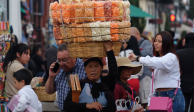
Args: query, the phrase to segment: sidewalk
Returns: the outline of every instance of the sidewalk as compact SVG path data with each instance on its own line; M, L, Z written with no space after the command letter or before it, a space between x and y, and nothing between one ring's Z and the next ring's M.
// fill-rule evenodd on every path
M42 102L41 101L42 105L43 112L60 112L59 108L53 104L55 103L53 102Z

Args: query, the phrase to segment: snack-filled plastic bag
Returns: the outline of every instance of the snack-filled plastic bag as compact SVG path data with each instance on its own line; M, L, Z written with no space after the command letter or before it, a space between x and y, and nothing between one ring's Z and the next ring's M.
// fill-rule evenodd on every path
M124 11L123 10L124 6L123 8L123 3L122 2L118 2L119 6L119 20L122 21L123 19L123 15Z
M71 23L70 22L70 5L68 4L62 4L62 14L63 22L67 24Z
M102 41L101 34L101 29L98 27L100 27L100 23L102 22L97 21L99 22L90 23L90 25L92 30L92 34L93 38L92 36L93 40L94 41Z
M63 40L65 43L72 42L73 42L73 38L69 37L68 33L67 33L69 29L72 29L67 27L69 26L67 25L64 26L66 27L61 26L60 29L63 39ZM65 27L65 31L64 29ZM71 33L72 33L72 32L71 31Z
M92 36L92 31L90 25L90 23L87 23L83 24L84 29L84 33L86 41L86 42L90 42L93 41Z
M125 26L124 31L124 35L127 41L128 40L129 40L131 36L130 33L130 29L131 23L129 21L125 21L124 24Z
M53 29L53 33L56 40L59 39L63 39L60 31L60 26L54 26Z
M112 20L119 20L119 6L118 2L112 2Z
M61 4L58 4L56 8L57 12L56 10L57 14L57 20L61 23L62 23L61 14Z
M53 20L53 22L57 22L58 21L57 18L57 10L58 2L55 2L50 4L50 8L51 16Z
M111 36L110 33L111 35L110 30L110 22L101 22L100 26L101 28L100 27L101 31L101 36L102 34L101 38L105 41L107 41L111 40Z
M83 3L76 3L78 4L74 4L76 9L75 10L75 16L76 20L75 18L75 23L83 23L84 21L84 17L83 19L84 15L84 10Z
M105 21L104 8L104 3L102 2L94 2L94 8L95 6L94 11L95 22L96 21Z
M74 43L77 43L78 42L77 37L76 24L74 22L72 25L72 36L74 37L72 37L74 41Z
M126 21L130 21L130 15L129 17L130 13L130 7L129 9L130 5L129 1L123 1L124 11L125 9L125 16L124 14L125 18Z
M84 35L84 30L82 24L78 24L76 25L77 29L76 27L77 38L77 42L86 42Z
M75 5L74 4L70 4L70 19L71 17L70 22L73 23L75 22Z
M117 41L118 39L118 22L114 22L114 24L112 21L111 26L111 40L113 41Z
M118 31L119 35L119 40L123 41L127 39L125 38L124 33L124 26L125 28L124 22L118 22L118 29L119 27Z
M105 19L106 21L110 21L112 16L112 2L110 1L106 2L104 4L104 9Z
M85 11L84 12L85 21L88 22L93 22L94 20L94 2L85 2L83 3Z
M66 28L65 29L66 33L69 40L69 42L74 42L74 37L73 39L74 36L72 30L72 24L70 24L66 26L68 27Z

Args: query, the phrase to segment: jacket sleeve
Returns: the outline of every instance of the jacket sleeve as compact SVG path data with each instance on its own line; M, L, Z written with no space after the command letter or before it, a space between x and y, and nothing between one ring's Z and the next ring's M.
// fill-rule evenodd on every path
M72 101L72 91L71 88L64 102L64 105L63 110L68 112L72 112L81 111L87 110L86 105L86 103L76 103Z
M39 78L38 77L34 77L31 82L31 84L30 84L32 88L35 88L39 83Z
M118 72L117 64L113 50L107 52L108 62L109 74L107 75L107 79L110 91L114 92L115 86L117 80L117 76Z
M143 49L140 51L142 56L153 56L153 47L151 43L147 40L144 40L143 44L144 43Z
M18 96L20 96L20 97L18 101L19 102L17 106L15 108L13 112L22 112L26 109L28 105L27 106L28 101L25 95L23 94L22 94Z
M139 61L139 62L144 65L153 68L151 69L156 69L165 70L169 72L171 69L172 71L173 66L172 66L175 61L178 61L176 55L172 54L173 53L169 53L164 56L160 57L149 57L151 56L141 57Z

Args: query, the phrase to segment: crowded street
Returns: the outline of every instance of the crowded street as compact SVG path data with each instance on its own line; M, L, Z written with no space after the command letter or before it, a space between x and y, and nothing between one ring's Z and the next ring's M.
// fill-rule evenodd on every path
M194 0L0 0L0 112L194 112L194 11Z

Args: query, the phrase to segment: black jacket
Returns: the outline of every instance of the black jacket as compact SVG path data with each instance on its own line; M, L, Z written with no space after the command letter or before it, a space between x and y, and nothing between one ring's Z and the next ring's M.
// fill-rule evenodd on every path
M188 44L190 45L184 45L186 46L182 49L177 51L177 54L179 58L180 62L180 67L182 72L181 77L181 88L183 92L189 92L190 90L194 85L193 80L194 82L194 45Z
M108 51L110 52L107 52L108 61L109 69L109 74L106 76L101 76L101 82L105 84L106 85L102 87L102 88L106 86L107 86L112 95L112 97L107 94L106 96L106 92L105 91L105 96L107 100L108 104L107 102L107 107L102 108L101 112L114 112L116 111L116 107L114 97L114 92L117 76L117 64L113 51ZM69 112L98 112L97 110L93 109L87 109L86 107L86 103L78 103L72 102L72 91L70 90L64 102L64 111ZM85 84L84 80L80 80L81 90L84 88ZM109 110L111 106L111 111L109 111ZM93 94L92 92L91 90L91 94ZM96 93L98 92L94 92L94 94ZM92 87L94 87L93 85Z

